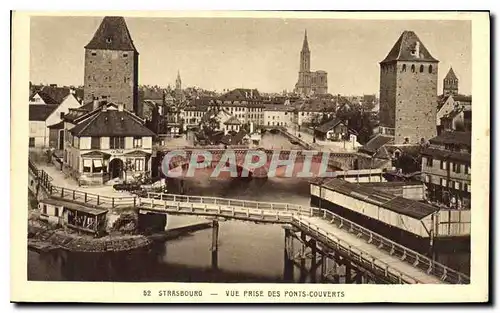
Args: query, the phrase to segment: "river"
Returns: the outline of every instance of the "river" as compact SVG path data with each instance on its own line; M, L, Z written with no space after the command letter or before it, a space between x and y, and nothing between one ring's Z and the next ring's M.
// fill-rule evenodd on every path
M216 265L212 259L211 246L211 229L203 230L186 237L153 246L150 251L127 254L103 254L99 255L87 254L44 255L28 251L28 280L67 281L129 281L150 282L154 281L175 282L287 282L291 280L295 282L310 282L312 277L301 276L298 269L294 270L293 277L284 277L284 229L279 225L227 220L219 223L219 247ZM276 178L244 180L237 179L229 180L187 179L184 183L184 192L187 194L261 201L284 202L305 205L309 205L309 185L307 179ZM279 134L265 133L261 145L267 148L276 147L293 148L288 140ZM192 221L200 221L204 218L185 216L169 216L167 228L183 225ZM169 191L175 193L178 183L169 181ZM343 274L343 268L339 268L339 274Z

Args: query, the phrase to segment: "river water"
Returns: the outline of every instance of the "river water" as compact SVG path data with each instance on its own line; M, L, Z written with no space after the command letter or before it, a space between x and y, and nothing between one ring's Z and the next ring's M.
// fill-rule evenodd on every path
M49 255L28 251L28 280L70 281L133 281L148 282L152 281L175 282L270 282L310 282L315 277L302 275L296 267L292 276L284 274L284 231L281 225L267 224L258 224L250 222L228 220L219 222L219 246L216 262L210 250L212 229L202 230L183 238L155 245L147 252L103 254L79 254ZM230 180L188 179L184 181L184 190L185 194L263 201L292 203L304 205L309 205L309 184L306 179L292 178L275 178L247 180L235 179ZM265 133L261 145L267 148L275 147L293 148L287 139L278 134ZM185 225L191 222L205 220L201 217L183 216L169 216L167 228ZM169 181L169 192L176 193L179 185L178 181ZM341 267L338 274L343 274Z

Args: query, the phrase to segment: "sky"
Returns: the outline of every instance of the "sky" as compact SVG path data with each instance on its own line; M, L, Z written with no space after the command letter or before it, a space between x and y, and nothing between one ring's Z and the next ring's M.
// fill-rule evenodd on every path
M175 86L176 72L180 71L183 87L193 86L220 91L236 88L256 88L262 92L279 92L293 89L298 78L299 60L305 29L307 30L311 55L311 70L323 70L328 72L328 93L347 95L379 94L379 62L383 60L404 30L413 30L433 56L439 60L438 81L438 90L442 91L442 80L451 66L459 79L459 91L463 94L471 94L472 65L471 46L471 23L467 21L374 20L245 18L149 18L127 17L126 22L139 54L139 84ZM30 80L35 83L66 85L83 85L84 47L92 38L103 17L40 17L31 18L30 45Z

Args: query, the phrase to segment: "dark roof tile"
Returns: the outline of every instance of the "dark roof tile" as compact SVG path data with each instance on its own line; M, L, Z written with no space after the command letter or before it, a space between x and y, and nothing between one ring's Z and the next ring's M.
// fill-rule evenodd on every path
M45 121L50 115L58 106L59 105L45 105L41 104L43 105L29 105L29 121Z
M386 57L381 63L393 62L394 61L417 61L438 62L429 52L418 37L413 31L404 31L399 38L389 53ZM414 54L415 51L418 45L418 55Z
M125 21L124 17L114 16L105 16L90 42L85 47L86 49L107 50L132 51L137 52Z

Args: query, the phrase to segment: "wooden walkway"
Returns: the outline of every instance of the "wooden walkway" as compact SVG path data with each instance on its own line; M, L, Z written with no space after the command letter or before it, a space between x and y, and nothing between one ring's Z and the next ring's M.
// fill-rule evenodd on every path
M218 217L262 222L291 224L315 238L331 249L344 253L354 262L394 283L455 284L466 284L471 281L467 276L432 260L425 256L377 234L325 209L316 208L284 203L274 203L221 198L153 193L149 193L147 198L131 197L104 197L97 195L93 195L77 190L69 190L52 185L48 179L40 179L40 183L47 191L50 197L72 201L86 205L93 206L117 208L122 207L135 207L142 211L173 214L187 214ZM41 178L45 177L31 168L32 173L38 173Z

